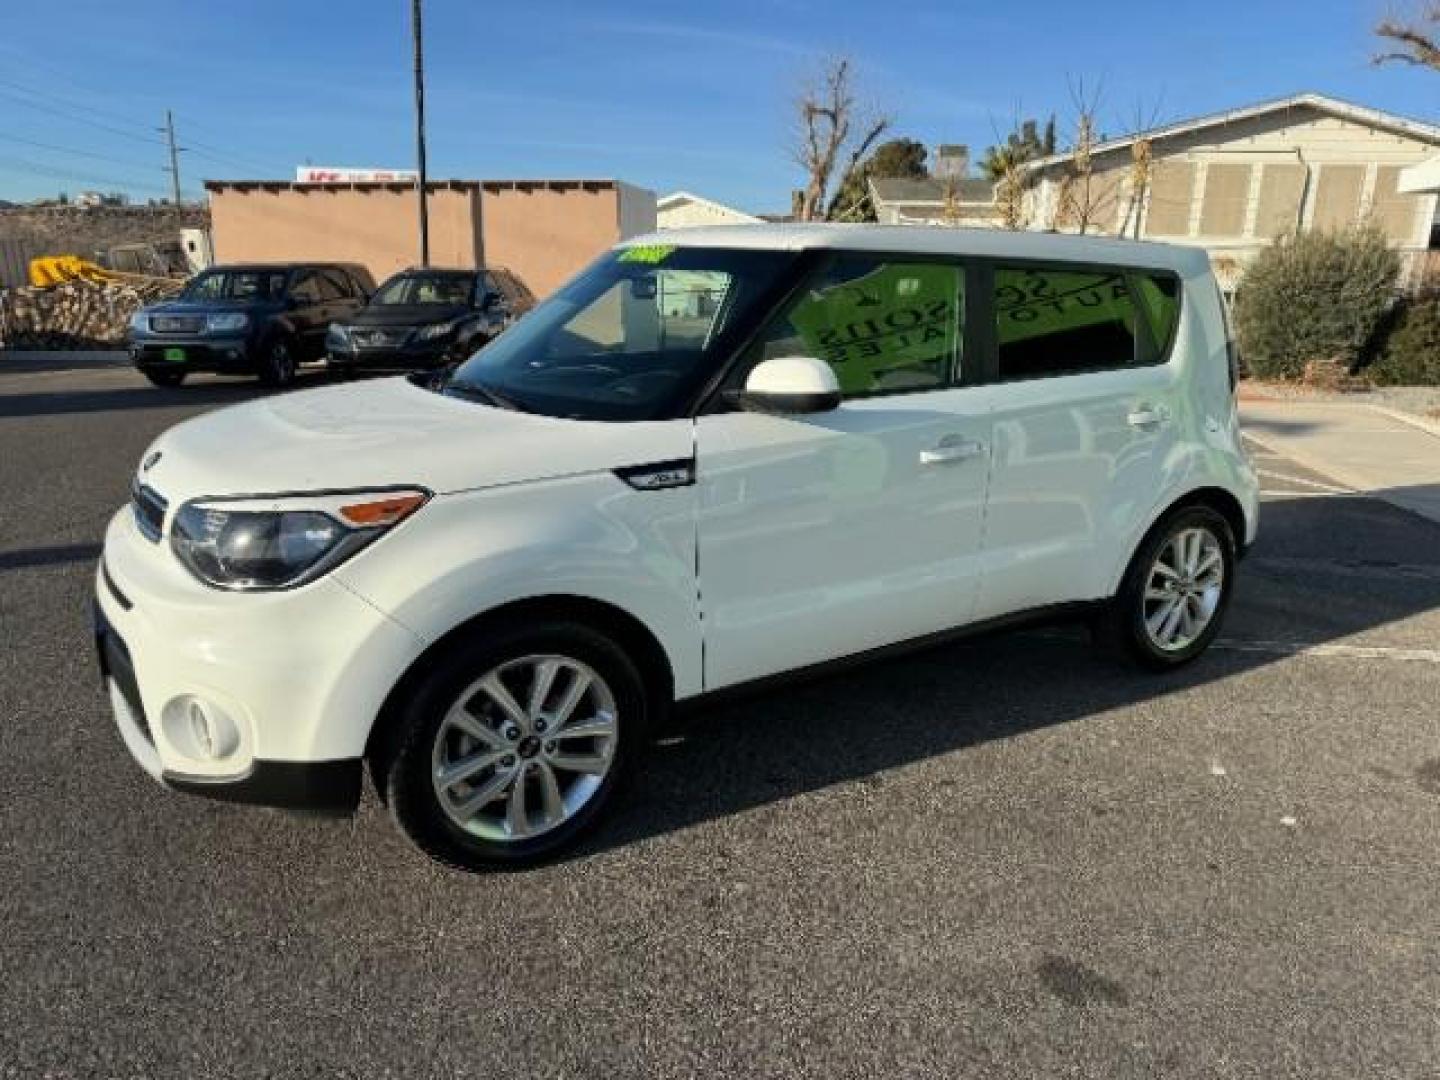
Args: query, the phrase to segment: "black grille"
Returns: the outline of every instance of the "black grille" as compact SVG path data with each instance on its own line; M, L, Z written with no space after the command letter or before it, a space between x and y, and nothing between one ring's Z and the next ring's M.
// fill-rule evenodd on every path
M158 542L162 534L163 524L168 504L167 500L147 486L136 482L132 487L132 508L137 526L141 533L153 542Z
M154 315L149 318L152 332L163 334L190 334L202 332L206 324L203 316L176 316Z

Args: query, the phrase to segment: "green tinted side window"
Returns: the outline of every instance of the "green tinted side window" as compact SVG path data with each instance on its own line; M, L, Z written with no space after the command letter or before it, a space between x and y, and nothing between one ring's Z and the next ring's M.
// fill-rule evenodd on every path
M959 375L964 303L964 274L962 266L943 263L891 261L879 258L845 254L834 259L811 279L755 342L741 367L745 372L764 360L787 356L813 356L831 365L846 398L940 387Z
M1136 311L1123 269L1092 270L1040 267L1015 268L1000 266L995 269L995 315L1000 379L1007 380L1055 376L1129 366L1138 362Z
M1179 319L1180 305L1180 287L1178 279L1172 275L1141 273L1132 273L1131 280L1139 305L1145 314L1156 353L1155 359L1161 363L1167 358Z

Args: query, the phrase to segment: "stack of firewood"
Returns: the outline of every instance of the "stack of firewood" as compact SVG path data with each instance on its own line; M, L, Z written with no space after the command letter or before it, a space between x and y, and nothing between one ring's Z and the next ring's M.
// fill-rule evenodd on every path
M100 284L79 280L48 288L23 287L0 291L0 349L67 349L112 348L123 344L130 317L142 306L175 294L183 283L154 279L135 282L115 282Z

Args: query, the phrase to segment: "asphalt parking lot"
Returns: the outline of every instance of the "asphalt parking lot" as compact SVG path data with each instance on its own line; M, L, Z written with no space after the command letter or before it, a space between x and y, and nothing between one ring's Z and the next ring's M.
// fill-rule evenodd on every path
M410 850L371 799L354 822L315 822L173 796L151 783L125 755L94 674L87 609L98 540L146 443L170 423L259 392L251 383L201 379L177 391L156 390L125 369L0 374L0 761L0 1077L459 1076L1435 1077L1440 1063L1440 526L1365 497L1271 454L1257 460L1271 494L1220 647L1181 675L1143 676L1098 659L1078 631L1019 632L935 649L699 714L663 737L611 826L574 859L535 872L479 877L444 871Z

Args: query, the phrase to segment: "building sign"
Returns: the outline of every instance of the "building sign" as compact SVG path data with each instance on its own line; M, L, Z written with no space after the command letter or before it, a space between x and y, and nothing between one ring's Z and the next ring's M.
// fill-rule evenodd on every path
M299 166L296 170L296 181L303 183L351 183L360 182L417 183L418 173L412 170Z

